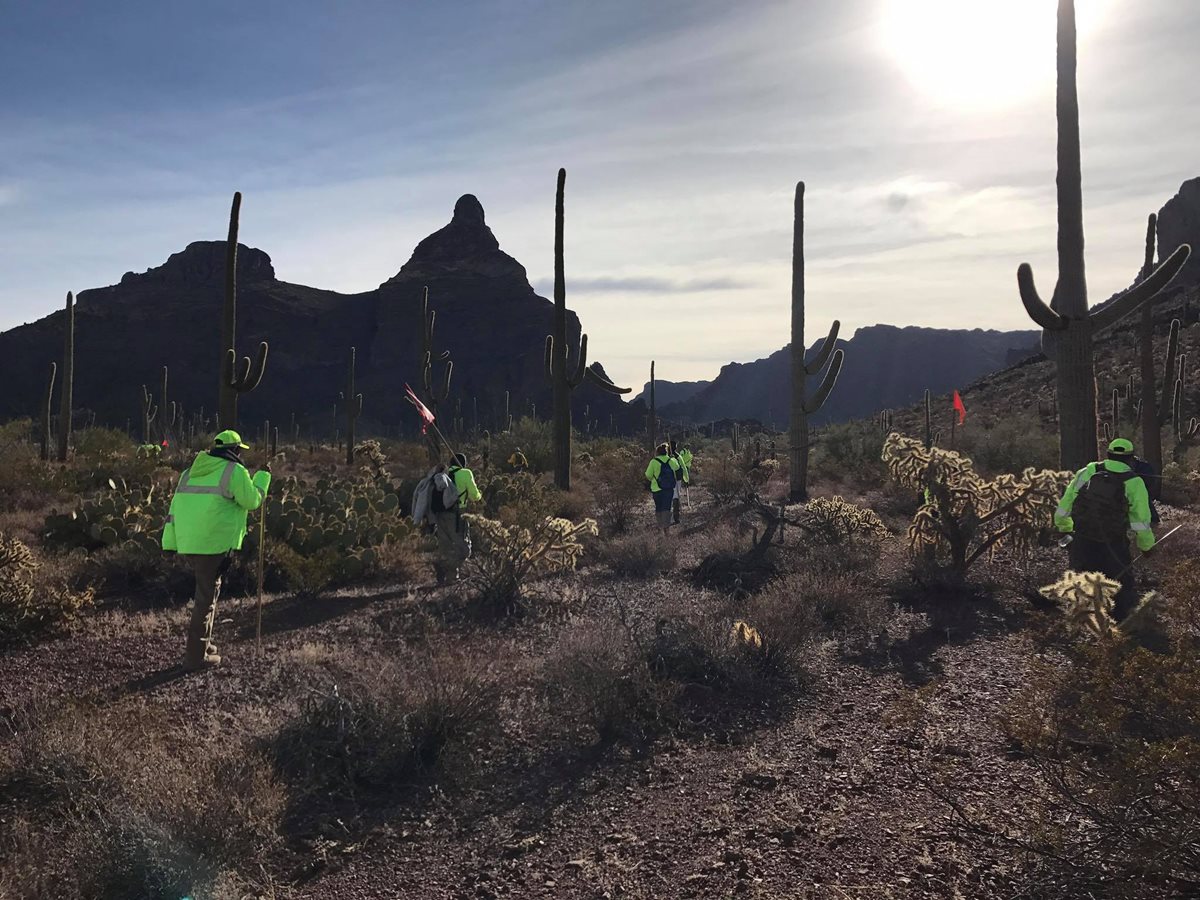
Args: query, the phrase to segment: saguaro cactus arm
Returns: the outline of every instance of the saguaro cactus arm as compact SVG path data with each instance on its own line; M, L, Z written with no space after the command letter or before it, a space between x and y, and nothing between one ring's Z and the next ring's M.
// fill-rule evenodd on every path
M819 411L823 406L836 383L844 361L844 350L838 349L833 352L831 363L818 389L813 396L804 402L804 410L806 414L811 415Z
M632 388L626 387L620 387L599 373L593 367L589 367L584 371L588 381L595 386L608 392L614 394L622 395L631 393Z
M1031 319L1040 327L1048 331L1064 331L1068 326L1068 320L1053 309L1040 297L1035 284L1032 267L1027 262L1018 268L1018 285L1021 298L1024 306Z
M818 374L824 367L832 355L836 347L837 338L840 330L840 320L834 320L830 330L817 355L812 362L806 365L806 372L810 375Z
M1090 313L1093 326L1097 331L1106 328L1137 311L1140 305L1161 291L1172 281L1188 260L1191 250L1189 245L1183 244L1150 275L1106 306Z
M264 376L269 350L268 343L262 342L253 361L248 357L242 358L240 368L236 364L236 352L232 349L226 350L225 369L226 382L231 389L238 393L246 393L256 389Z

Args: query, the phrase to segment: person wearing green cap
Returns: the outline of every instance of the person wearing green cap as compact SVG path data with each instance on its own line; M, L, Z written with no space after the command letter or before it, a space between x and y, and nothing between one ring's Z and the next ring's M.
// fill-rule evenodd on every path
M1120 581L1121 587L1114 601L1113 615L1119 621L1132 611L1137 601L1135 580L1131 568L1131 555L1128 533L1132 531L1139 550L1146 554L1154 549L1155 539L1152 528L1150 499L1146 484L1133 468L1134 446L1128 439L1118 438L1109 443L1107 460L1090 464L1074 476L1054 514L1054 523L1059 532L1072 535L1069 551L1071 569L1080 572L1099 572Z
M163 550L177 552L190 562L195 576L195 603L187 636L183 666L186 672L220 664L221 659L211 641L216 606L222 576L230 564L232 552L241 549L247 530L247 513L259 508L265 498L271 479L269 463L252 477L242 462L240 450L249 449L235 430L225 430L215 436L212 448L198 454L192 465L182 473L171 503L162 539Z

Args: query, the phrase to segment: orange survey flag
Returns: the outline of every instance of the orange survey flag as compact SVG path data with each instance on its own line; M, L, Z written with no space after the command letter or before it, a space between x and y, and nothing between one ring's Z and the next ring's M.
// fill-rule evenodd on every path
M958 424L961 425L964 423L966 415L966 409L958 390L954 390L953 395L953 409L959 413L959 420Z

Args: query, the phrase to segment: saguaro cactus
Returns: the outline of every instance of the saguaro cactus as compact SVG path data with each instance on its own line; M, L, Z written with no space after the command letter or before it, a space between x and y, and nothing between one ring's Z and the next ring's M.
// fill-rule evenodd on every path
M656 386L655 369L655 361L652 360L650 368L648 434L651 451L657 449L657 426L656 397L655 390Z
M268 354L268 343L261 343L253 363L249 357L243 358L239 367L237 360L236 339L236 277L238 232L241 198L240 192L235 192L231 209L227 242L225 295L222 319L219 379L218 428L225 429L237 427L238 396L256 389L263 378Z
M433 373L435 357L433 346L433 336L436 320L436 311L429 309L429 294L428 287L424 287L421 308L421 356L422 380L428 408L436 415L439 405L448 399L453 371L453 362L450 358L450 351L445 351L436 358L446 363L440 383L435 389Z
M1153 297L1142 304L1138 340L1139 362L1142 380L1140 417L1142 434L1142 455L1160 474L1164 461L1162 438L1162 429L1171 417L1174 381L1181 323L1177 318L1170 323L1166 363L1160 395L1155 370L1153 308ZM1146 280L1153 271L1156 246L1157 215L1151 214L1148 219L1144 260L1139 279Z
M65 304L64 347L61 378L60 405L57 440L57 460L63 463L67 460L72 431L74 355L75 345L75 313L73 293L67 292Z
M346 459L347 465L353 465L354 461L355 433L357 420L361 414L363 406L363 395L356 392L355 370L356 366L356 348L351 346L348 367L347 385L345 393L346 431L347 436L346 447Z
M804 182L798 182L795 190L791 312L791 371L792 391L790 417L790 497L795 502L807 501L807 481L810 450L808 417L821 409L835 384L844 361L844 351L835 348L840 322L835 320L816 357L806 365L804 330L805 321ZM811 398L807 396L807 377L821 372L829 364L819 387Z
M1050 304L1046 304L1037 293L1030 265L1022 264L1017 272L1021 299L1032 320L1043 329L1043 350L1055 362L1059 408L1061 467L1074 471L1094 460L1097 454L1097 419L1095 373L1092 343L1093 334L1123 319L1170 282L1184 264L1191 250L1184 244L1154 272L1111 303L1093 311L1089 311L1085 273L1075 7L1074 0L1059 0L1057 65L1058 171L1058 281Z
M40 449L40 460L48 461L51 453L52 433L51 427L52 411L52 400L57 368L57 364L51 361L46 389L42 406L42 415Z
M141 404L142 444L150 444L153 439L151 431L152 425L157 415L159 407L154 404L152 396L144 384L142 390Z
M555 455L555 485L562 490L571 490L572 427L571 394L586 378L598 387L612 394L627 394L631 389L618 387L587 365L588 335L581 334L579 353L573 372L568 372L569 355L568 351L565 288L564 241L564 198L566 170L560 168L557 181L555 216L554 279L554 309L553 333L546 338L545 351L545 369L553 390L553 431Z

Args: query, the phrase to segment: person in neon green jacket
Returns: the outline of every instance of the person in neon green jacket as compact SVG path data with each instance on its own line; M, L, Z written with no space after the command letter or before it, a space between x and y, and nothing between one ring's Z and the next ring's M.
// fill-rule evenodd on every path
M195 602L185 647L184 668L189 671L220 664L221 660L211 639L221 578L228 567L232 552L241 549L247 530L248 511L259 509L267 493L271 478L269 464L252 477L241 461L240 451L248 448L236 431L226 430L217 435L210 450L199 453L192 465L182 473L171 503L162 539L162 549L179 553L190 563L196 579Z
M1114 602L1114 617L1120 621L1136 606L1136 584L1131 568L1131 556L1128 533L1132 532L1139 550L1146 553L1154 549L1155 539L1151 524L1152 515L1149 494L1145 481L1133 470L1134 446L1128 439L1118 438L1109 443L1107 460L1090 464L1076 474L1067 488L1054 515L1054 524L1059 531L1074 536L1069 546L1071 569L1081 572L1089 571L1100 572L1120 581L1122 586Z
M673 504L676 486L680 477L681 466L678 460L670 454L669 445L663 442L656 449L656 455L651 459L645 472L645 479L649 482L649 486L655 505L657 527L662 529L664 535L668 534L670 527L673 523Z

